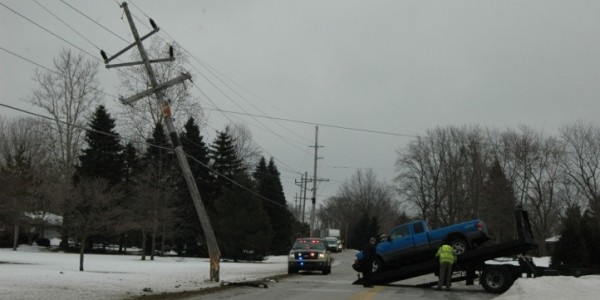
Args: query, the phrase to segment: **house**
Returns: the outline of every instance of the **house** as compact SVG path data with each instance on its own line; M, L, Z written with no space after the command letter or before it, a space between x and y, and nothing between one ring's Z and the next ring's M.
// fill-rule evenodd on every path
M61 231L63 223L63 217L55 214L41 211L37 211L35 212L25 212L24 214L23 231L29 238L31 242L37 239L44 238L50 240L50 246L58 246L61 239Z

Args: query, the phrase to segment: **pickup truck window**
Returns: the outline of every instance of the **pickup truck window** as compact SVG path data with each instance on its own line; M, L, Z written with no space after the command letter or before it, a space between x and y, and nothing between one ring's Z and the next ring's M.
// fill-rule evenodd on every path
M420 223L414 223L413 227L415 234L417 234L421 233L425 231L423 224L423 223L418 222Z
M394 240L407 235L409 234L409 231L408 224L406 225L404 225L393 230L391 234L390 235L390 240Z

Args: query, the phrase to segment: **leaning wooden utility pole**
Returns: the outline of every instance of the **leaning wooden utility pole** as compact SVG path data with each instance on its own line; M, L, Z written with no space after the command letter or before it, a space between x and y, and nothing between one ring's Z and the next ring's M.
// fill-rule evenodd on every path
M159 62L174 61L173 51L170 47L170 58L154 60L149 60L142 41L160 30L151 18L150 22L154 30L140 38L132 18L126 2L123 2L121 6L124 10L136 41L116 54L109 58L104 51L100 51L107 68L127 66L143 64L145 67L150 80L151 88L138 94L125 99L120 99L122 103L129 105L138 100L153 94L156 96L159 105L162 109L165 124L168 130L174 150L178 159L195 206L207 243L210 259L210 280L219 282L219 264L220 252L215 235L188 163L187 158L182 148L178 135L174 126L169 103L164 94L164 89L187 80L191 80L191 76L186 73L179 76L166 82L159 84L156 79L151 63ZM141 55L142 62L135 62L109 65L108 63L136 45Z

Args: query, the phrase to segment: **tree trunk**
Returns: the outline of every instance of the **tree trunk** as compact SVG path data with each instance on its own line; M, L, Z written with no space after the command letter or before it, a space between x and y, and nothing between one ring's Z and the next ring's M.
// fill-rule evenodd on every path
M142 229L142 255L141 260L146 260L146 233L145 229Z
M81 242L80 243L80 260L79 269L80 271L84 271L84 252L86 244L85 245L86 239L87 238L83 238Z
M160 254L162 257L165 253L165 240L166 230L164 225L163 224L162 229L161 243L160 250Z
M158 224L157 216L157 212L155 209L154 213L154 217L152 231L151 239L152 237L151 243L151 247L150 260L154 260L154 255L156 247L156 237Z
M16 251L18 246L19 229L19 225L17 221L15 221L14 228L13 246L13 251Z

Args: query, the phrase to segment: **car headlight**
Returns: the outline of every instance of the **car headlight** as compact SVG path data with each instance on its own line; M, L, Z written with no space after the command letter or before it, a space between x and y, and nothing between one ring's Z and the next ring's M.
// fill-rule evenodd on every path
M319 258L325 258L325 254L323 253L319 253Z
M295 257L295 253L294 252L290 252L288 256L289 258L293 259Z

